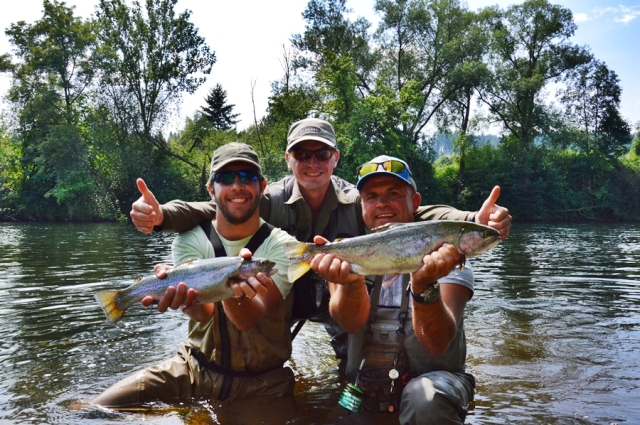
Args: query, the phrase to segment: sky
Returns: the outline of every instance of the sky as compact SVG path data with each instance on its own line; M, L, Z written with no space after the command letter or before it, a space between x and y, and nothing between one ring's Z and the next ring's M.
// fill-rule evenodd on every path
M176 11L192 10L191 20L216 54L217 60L206 82L192 95L185 95L180 111L165 131L176 131L183 127L185 118L194 114L204 103L204 97L217 82L227 91L227 102L235 105L234 111L240 114L238 129L244 129L253 122L254 110L258 120L265 115L272 83L283 76L282 60L284 48L288 48L291 35L304 32L304 22L301 15L308 0L277 0L273 1L255 0L178 0ZM621 114L633 126L640 121L640 0L556 0L551 3L571 9L578 28L572 40L574 44L588 47L595 57L617 73L622 89ZM42 0L0 0L1 9L0 18L0 53L10 53L12 48L4 32L11 24L21 20L32 23L42 17ZM352 18L363 16L374 23L377 19L373 7L375 0L347 0L347 6L353 10ZM75 6L75 14L88 18L94 11L99 0L67 0L66 5ZM474 10L495 4L503 8L523 1L505 0L467 0L467 6ZM0 74L0 95L4 97L9 87L9 75ZM253 85L253 100L251 95Z

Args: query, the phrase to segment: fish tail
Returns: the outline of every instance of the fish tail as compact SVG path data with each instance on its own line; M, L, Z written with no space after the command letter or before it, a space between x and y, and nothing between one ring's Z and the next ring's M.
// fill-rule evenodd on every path
M310 264L308 252L308 247L313 244L298 242L285 242L283 245L285 253L289 259L288 276L289 282L294 282L310 270Z
M108 324L114 324L120 320L123 316L126 310L119 308L116 304L116 298L120 291L103 291L94 295L95 299L103 310L106 316Z

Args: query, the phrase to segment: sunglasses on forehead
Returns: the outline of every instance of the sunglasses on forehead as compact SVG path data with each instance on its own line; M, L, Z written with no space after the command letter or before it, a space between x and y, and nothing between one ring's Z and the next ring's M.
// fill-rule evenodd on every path
M379 163L374 163L372 162L364 164L359 168L358 173L359 177L361 178L371 173L378 171L381 166L384 171L390 172L396 174L403 174L408 171L407 166L402 162L395 160L389 160Z
M244 170L242 171L237 171L219 172L214 174L213 179L215 183L228 185L233 183L237 175L241 183L246 184L252 182L258 181L262 175L258 171L248 170Z
M311 159L312 155L319 161L326 161L335 155L336 150L332 148L323 148L313 151L301 148L292 148L289 152L293 158L301 162L305 162Z

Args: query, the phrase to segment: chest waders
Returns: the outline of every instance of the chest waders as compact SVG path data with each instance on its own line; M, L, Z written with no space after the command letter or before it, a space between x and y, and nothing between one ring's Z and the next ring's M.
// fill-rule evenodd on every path
M377 276L371 295L371 305L370 312L364 335L364 341L361 352L361 359L354 385L349 389L352 397L354 386L362 392L361 403L343 405L342 400L339 404L351 411L358 412L362 406L368 411L374 413L390 413L399 411L402 390L410 378L408 371L408 361L404 345L405 333L405 324L408 317L409 294L403 289L408 286L410 276L406 274L401 276L402 298L400 307L392 307L378 306L382 283L382 276Z
M192 355L197 358L200 364L224 376L218 398L221 402L229 397L233 382L234 377L253 377L273 369L266 370L258 373L250 372L236 371L231 369L231 345L228 330L228 318L224 312L223 303L220 301L215 303L216 319L219 327L220 337L221 365L208 361L205 355L195 349L191 348ZM216 258L228 256L217 232L213 227L211 220L200 224L201 227L207 236L214 249ZM253 254L269 236L275 227L265 222L253 236L245 246Z

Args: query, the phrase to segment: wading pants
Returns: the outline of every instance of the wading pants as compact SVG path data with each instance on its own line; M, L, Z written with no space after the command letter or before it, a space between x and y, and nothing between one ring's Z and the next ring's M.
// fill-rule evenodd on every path
M453 373L442 371L437 371L424 374L411 380L403 390L400 408L400 425L447 425L454 424L459 425L463 424L470 404L473 399L475 380L472 375L464 373Z
M159 401L170 404L186 400L199 400L220 401L219 396L225 376L215 372L201 365L186 346L182 346L179 350L177 355L157 365L149 367L134 373L111 387L91 401L90 403L112 408L119 408L148 406ZM235 377L232 382L228 397L223 401L230 402L241 398L252 397L278 397L293 393L295 382L293 373L290 368L280 367L253 377Z

